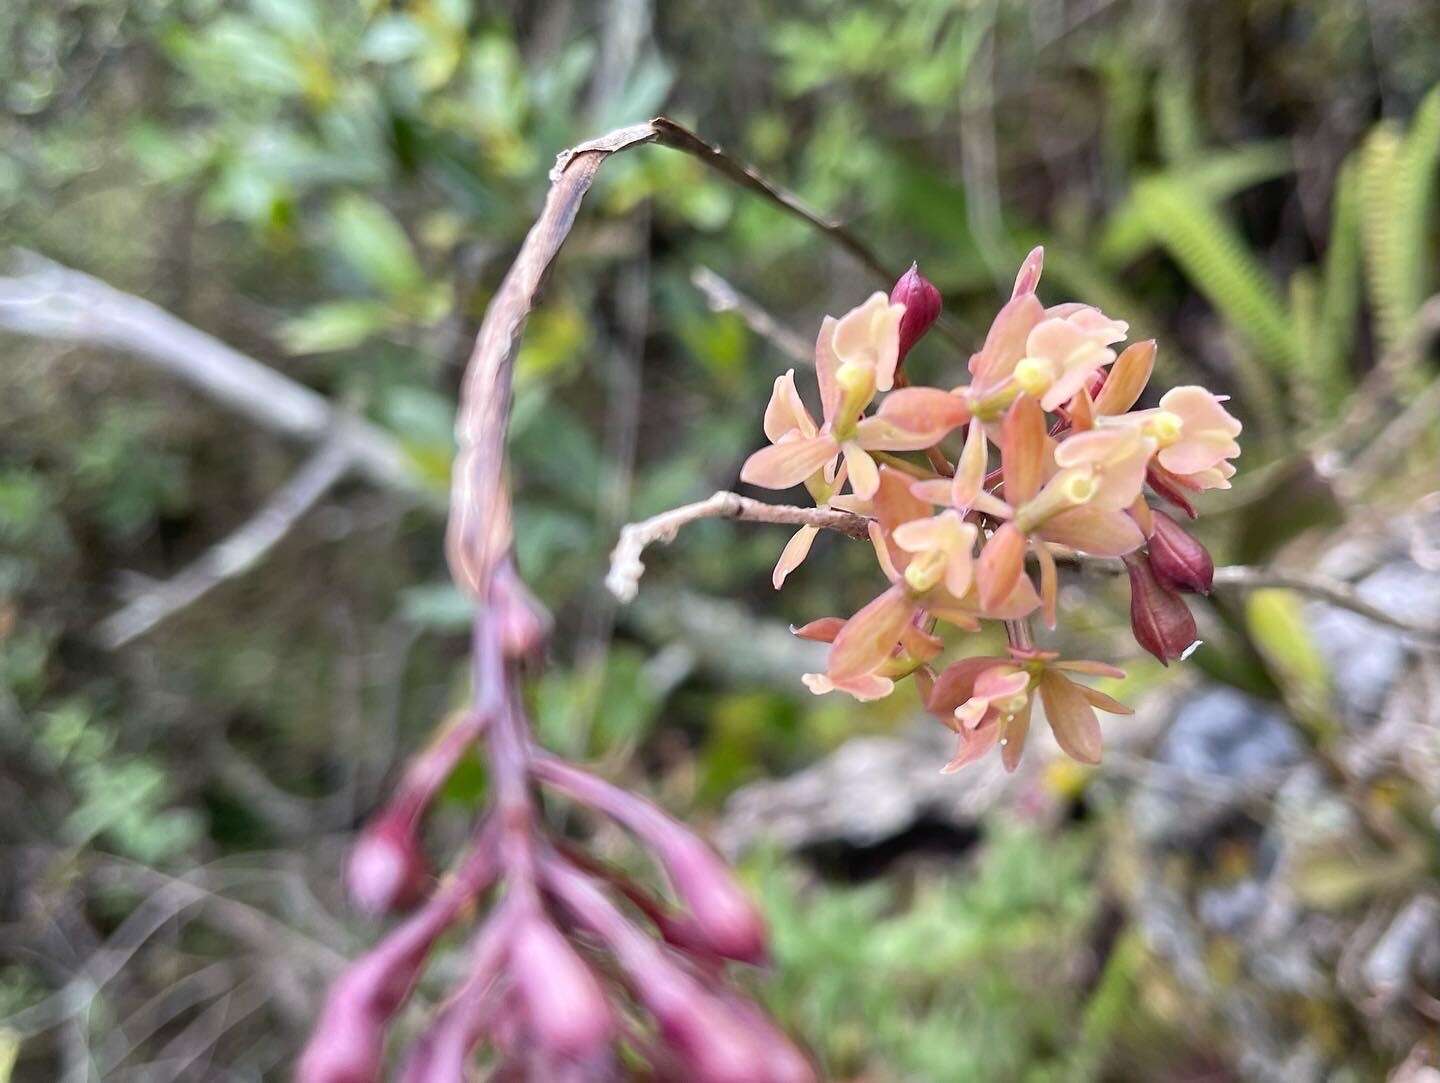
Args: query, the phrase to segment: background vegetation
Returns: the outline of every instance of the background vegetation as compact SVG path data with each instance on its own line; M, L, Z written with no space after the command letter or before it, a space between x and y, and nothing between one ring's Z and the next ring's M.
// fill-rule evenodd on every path
M284 1074L335 964L375 934L345 910L337 870L350 834L462 689L465 608L448 586L434 496L445 488L456 387L479 317L534 213L558 150L664 110L840 218L898 267L914 258L943 289L960 343L932 336L910 362L923 375L958 374L1026 247L1047 244L1046 300L1082 296L1161 340L1162 379L1228 391L1248 428L1238 485L1201 520L1218 562L1323 567L1414 619L1440 623L1434 424L1394 448L1374 443L1414 403L1434 402L1437 366L1423 346L1439 251L1433 212L1440 152L1440 9L1420 3L1228 0L1206 4L981 0L646 1L14 0L0 7L0 238L144 297L367 419L404 444L409 488L344 480L256 567L118 650L96 639L97 624L239 528L303 460L300 446L114 351L13 334L0 343L0 1079L260 1079ZM607 164L529 329L518 364L513 447L521 571L557 615L556 664L533 691L544 741L625 777L732 842L776 929L776 964L758 987L837 1080L1412 1079L1437 1060L1437 827L1437 654L1281 592L1222 596L1201 615L1208 643L1178 675L1137 657L1114 583L1078 588L1086 656L1121 659L1132 674L1120 694L1147 705L1104 769L1089 774L1043 763L1008 787L967 774L898 826L767 838L741 822L785 778L866 735L901 744L929 732L911 692L870 706L807 695L784 623L851 611L874 592L865 557L831 538L779 598L768 576L785 531L708 522L653 556L637 602L623 609L602 590L607 554L622 523L734 484L774 375L794 361L713 297L717 275L803 339L875 285L844 253L679 154L647 148ZM478 763L453 777L431 835L438 853L453 844L486 783Z

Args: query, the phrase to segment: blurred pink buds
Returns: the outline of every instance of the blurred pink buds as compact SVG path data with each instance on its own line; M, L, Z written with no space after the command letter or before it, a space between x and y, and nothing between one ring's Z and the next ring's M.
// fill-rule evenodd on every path
M702 940L709 950L721 957L754 964L763 963L767 956L765 926L757 910L736 882L727 866L705 843L683 831L676 831L658 847L658 855L665 867L676 893L685 905L693 919L689 929L689 938Z
M370 918L410 909L424 896L429 880L429 869L416 835L414 818L401 809L388 809L365 826L357 838L348 860L345 879L347 894L357 910Z
M535 1039L547 1052L576 1061L592 1058L609 1045L614 1033L614 1020L608 1002L594 975L560 932L538 914L518 923L510 949L510 966Z
M1131 588L1131 617L1132 631L1138 644L1167 666L1171 659L1184 659L1199 645L1197 625L1184 600L1175 592L1157 579L1148 555L1133 553L1124 557Z
M913 264L897 281L890 294L890 302L905 305L905 311L899 326L899 339L898 358L902 362L910 350L937 320L942 310L942 298L938 289L918 271L918 264Z
M1214 564L1208 550L1171 517L1160 511L1152 511L1154 529L1147 544L1151 567L1159 582L1177 591L1205 594L1209 594L1213 584Z

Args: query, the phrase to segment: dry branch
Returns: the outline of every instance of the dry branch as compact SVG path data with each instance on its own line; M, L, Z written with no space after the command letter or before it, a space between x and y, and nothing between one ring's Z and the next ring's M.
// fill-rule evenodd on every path
M0 329L30 336L116 349L178 378L211 399L267 429L311 443L329 441L342 432L358 470L383 487L414 493L423 490L398 442L381 429L346 416L321 395L187 323L150 302L28 251L11 253L12 275L0 278Z
M624 527L612 554L606 585L622 602L634 599L644 567L641 557L648 545L673 542L680 528L692 522L714 518L798 526L809 525L842 533L855 538L867 538L867 518L831 509L768 504L722 490L702 501L682 506ZM1440 629L1400 618L1364 600L1348 583L1322 575L1285 569L1238 565L1216 568L1214 575L1215 589L1246 592L1266 588L1289 589L1358 614L1428 644L1440 644ZM1125 566L1118 560L1072 555L1061 561L1101 575L1123 575Z
M698 266L692 270L691 281L704 296L711 310L717 312L735 312L752 332L773 345L784 355L799 365L814 366L813 350L800 336L783 325L755 302L741 293L729 282L709 268Z
M97 628L98 639L107 647L114 650L145 634L161 622L190 605L223 582L239 577L257 564L343 476L355 460L353 450L342 441L332 441L322 446L245 524L174 577L147 590L105 620Z
M621 601L631 601L635 596L644 568L641 556L650 544L672 542L681 527L701 519L724 518L752 522L799 526L807 525L837 531L853 538L867 538L868 519L844 511L768 504L727 491L720 491L705 500L682 506L624 527L619 540L611 555L610 569L606 579L607 588Z

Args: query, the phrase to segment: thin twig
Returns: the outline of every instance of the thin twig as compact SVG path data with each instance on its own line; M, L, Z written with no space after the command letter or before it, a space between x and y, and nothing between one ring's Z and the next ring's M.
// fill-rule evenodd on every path
M681 527L701 519L722 518L753 522L832 529L856 539L868 537L868 519L840 510L768 504L727 491L719 491L707 499L670 510L645 520L625 526L611 555L611 566L606 578L607 588L624 602L634 599L644 568L641 556L650 544L672 542Z
M1365 617L1377 623L1396 629L1427 643L1440 644L1440 627L1430 626L1402 618L1365 600L1348 583L1323 575L1279 568L1236 565L1215 569L1214 583L1217 588L1247 591L1272 588L1289 589Z
M327 442L241 527L172 578L144 592L102 622L97 629L98 640L112 650L129 643L193 603L224 582L239 577L260 562L316 503L336 484L355 461L351 447L343 440Z
M612 554L606 586L623 601L633 600L645 568L640 558L649 544L672 542L681 527L702 519L723 518L752 522L815 527L833 530L857 539L869 537L867 518L832 509L767 504L722 490L703 501L688 504L624 527ZM1322 575L1285 569L1235 565L1215 569L1214 588L1241 592L1270 588L1293 590L1363 616L1428 643L1440 643L1440 627L1431 627L1401 618L1364 600L1348 583ZM1125 571L1119 560L1071 554L1057 555L1057 560L1101 575L1120 575Z
M398 441L380 428L344 417L325 397L183 321L150 302L117 289L100 280L22 249L9 254L14 274L0 278L0 329L39 338L76 342L116 349L182 380L201 393L267 429L311 443L329 441L343 428L358 470L383 487L419 494L425 490Z
M1362 496L1406 450L1428 433L1434 433L1440 416L1440 378L1436 378L1395 418L1389 421L1369 445L1357 453L1349 468L1341 472L1337 484L1343 496L1353 499Z
M707 267L697 266L691 272L691 282L704 296L711 310L715 312L734 312L751 331L774 346L789 359L802 366L814 364L813 351L798 334L784 326L753 300L740 293L731 283Z

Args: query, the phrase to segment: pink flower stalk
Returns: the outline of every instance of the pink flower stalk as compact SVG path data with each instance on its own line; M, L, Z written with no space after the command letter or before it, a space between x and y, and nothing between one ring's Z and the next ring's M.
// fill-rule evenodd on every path
M915 267L897 283L888 306L878 293L839 321L825 319L815 353L824 416L818 424L799 401L791 372L779 379L764 419L771 445L751 455L741 478L774 489L804 482L820 505L866 516L877 563L889 585L847 619L823 618L795 632L830 645L824 671L802 677L815 694L840 691L865 701L890 695L899 680L914 676L960 738L961 750L946 768L953 771L999 744L1006 766L1013 769L1023 749L1033 703L1038 695L1064 752L1086 763L1099 758L1100 741L1095 709L1125 713L1123 705L1064 676L1067 671L1117 674L1100 663L1060 662L1033 647L1030 617L1038 610L1051 629L1058 623L1060 564L1083 557L1124 557L1135 584L1132 625L1138 644L1164 661L1184 656L1195 639L1193 618L1172 587L1206 593L1214 576L1208 552L1151 502L1160 499L1195 517L1188 493L1229 486L1241 428L1219 397L1196 385L1170 389L1155 408L1135 410L1153 373L1157 347L1152 339L1122 347L1129 325L1081 302L1044 306L1038 297L1044 252L1036 247L1023 261L1010 296L969 361L970 383L948 390L910 386L891 391L897 360L913 342L909 329L928 326L939 307ZM936 677L929 664L943 651L940 624L974 632L985 620L1004 621L1013 657L951 667ZM816 528L803 526L782 553L774 578L777 589L808 552ZM964 425L964 445L953 468L939 444Z

